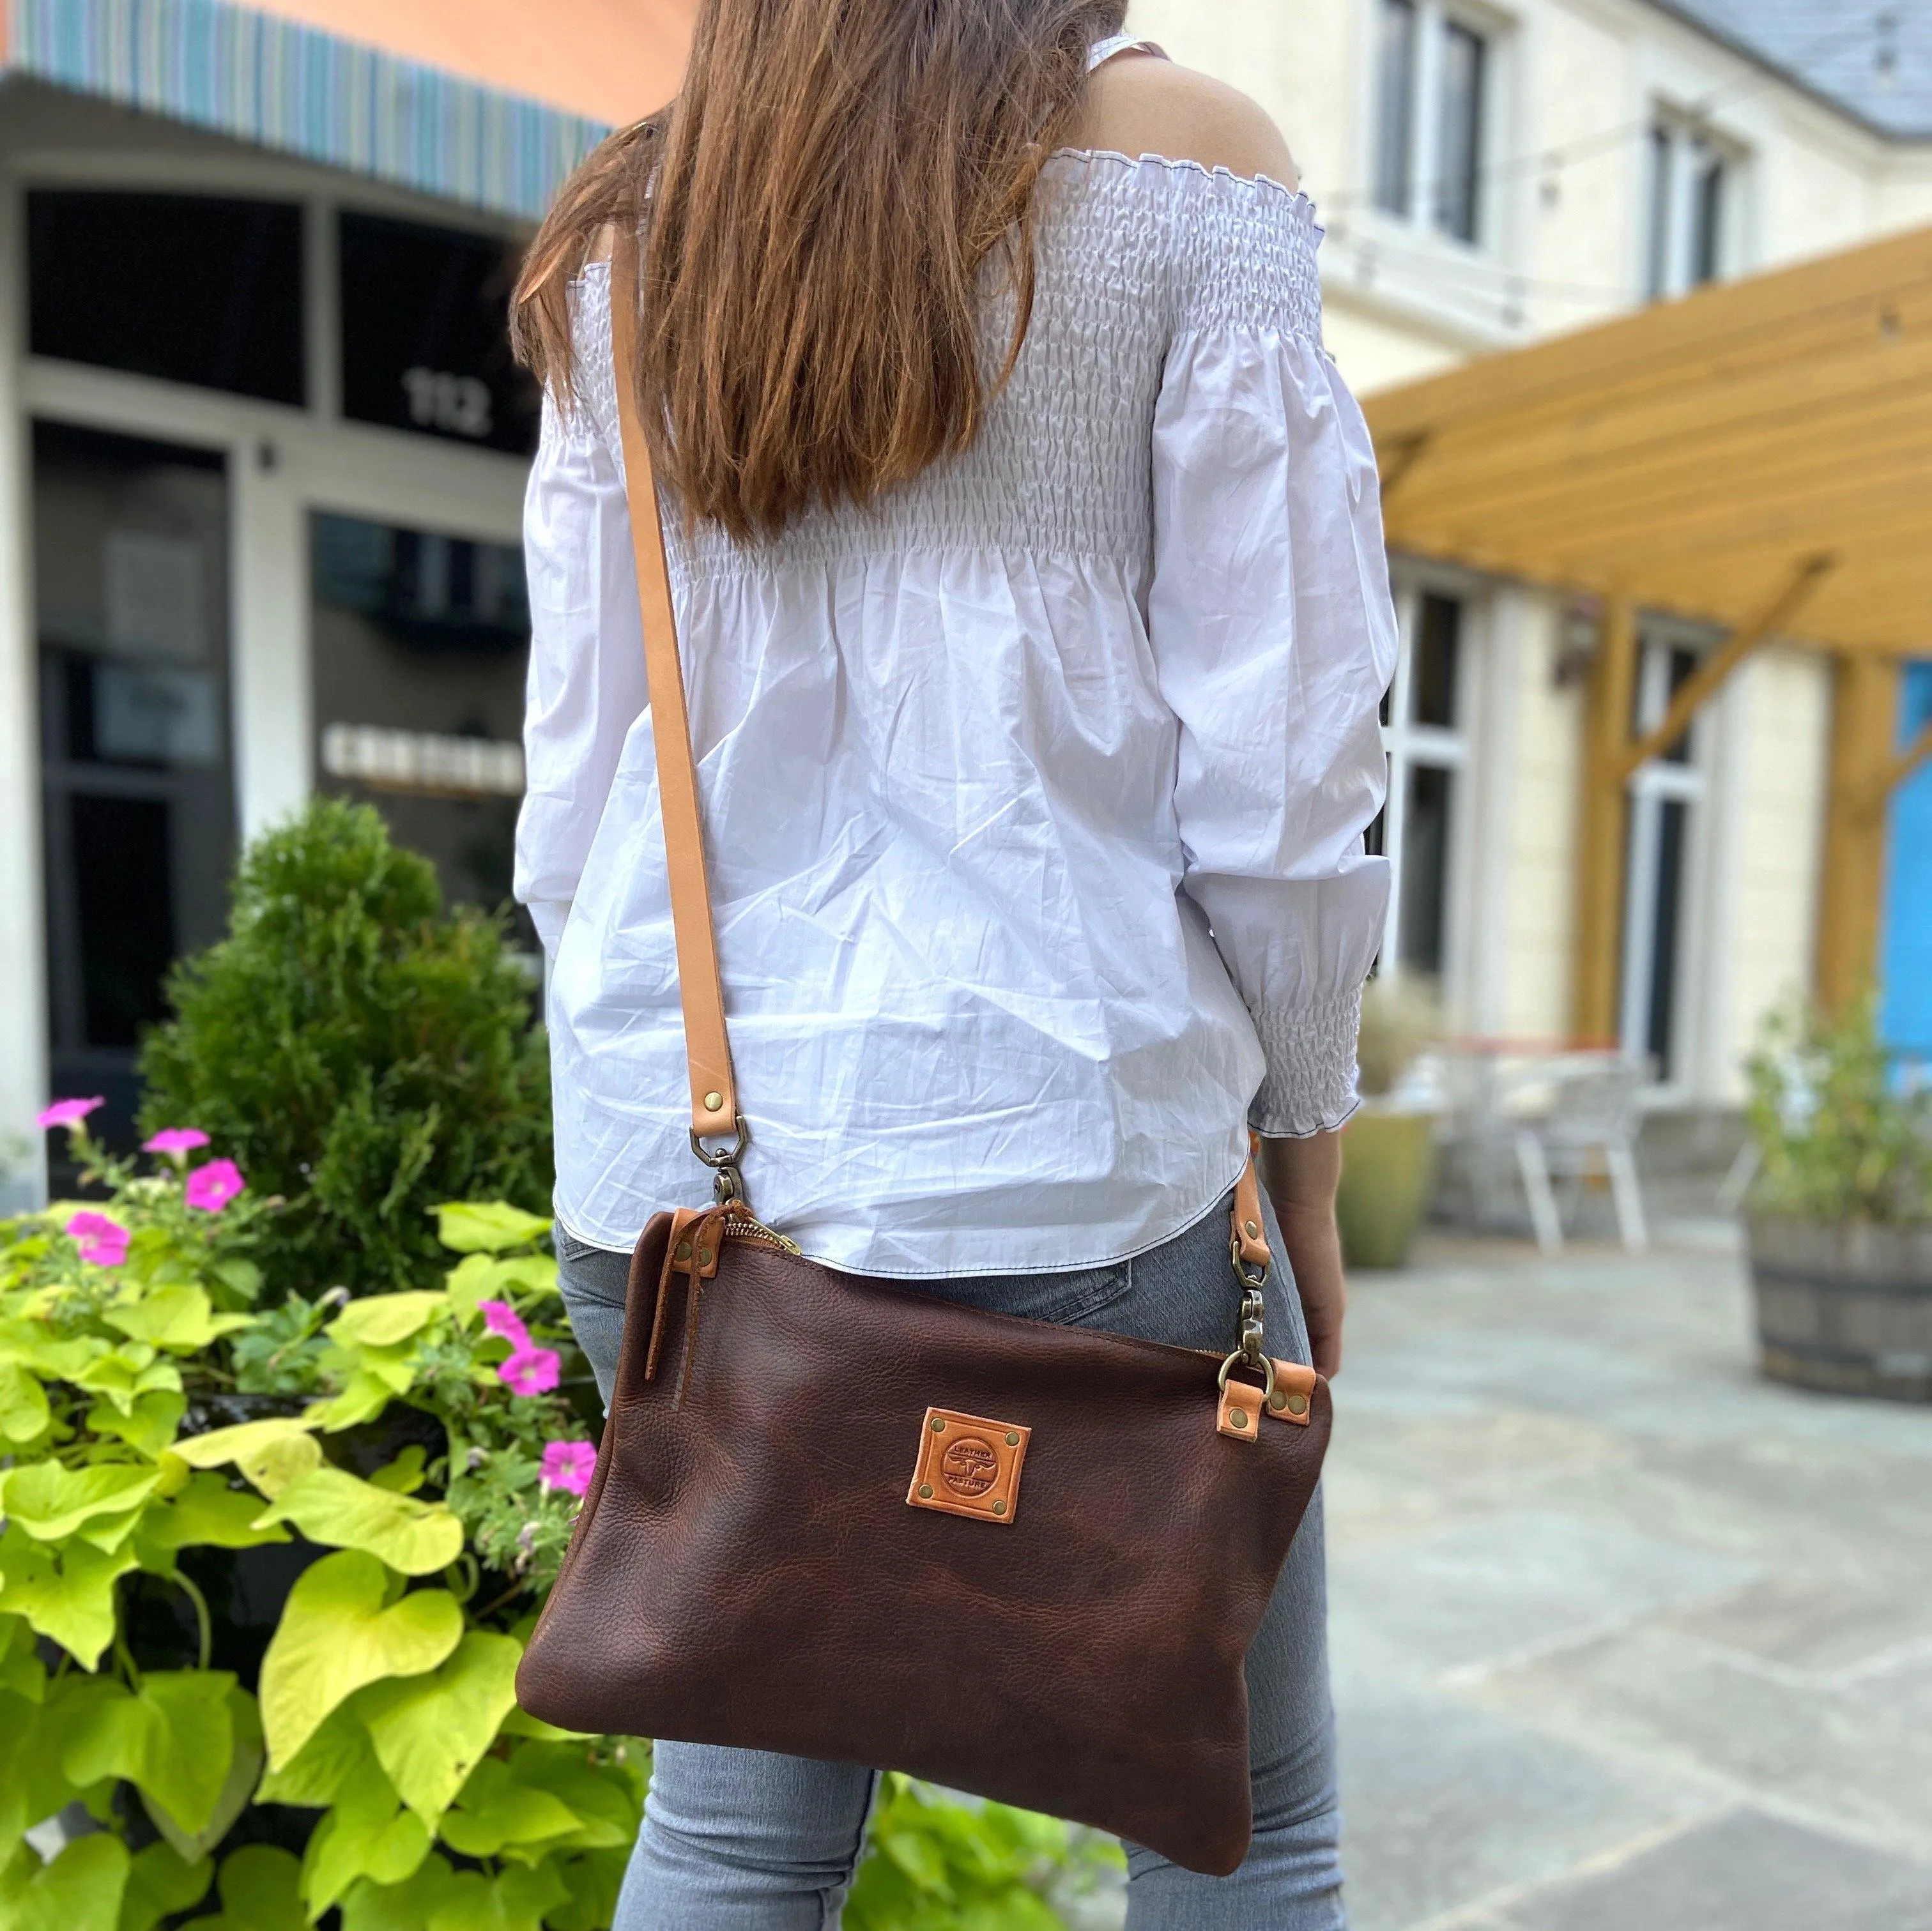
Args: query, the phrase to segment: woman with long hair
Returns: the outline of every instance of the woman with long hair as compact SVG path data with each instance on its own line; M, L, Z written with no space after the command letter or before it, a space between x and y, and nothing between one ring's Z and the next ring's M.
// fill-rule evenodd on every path
M515 301L515 339L547 392L526 522L533 635L517 883L548 949L562 1288L575 1330L609 1400L632 1249L653 1207L688 1185L683 1036L627 511L617 382L632 384L658 477L736 1077L758 1104L743 1174L762 1215L818 1262L992 1310L1196 1347L1220 1347L1229 1324L1228 1204L1253 1131L1262 1137L1272 1332L1325 1375L1339 1367L1344 1288L1333 1212L1340 1126L1353 1105L1359 993L1380 942L1388 880L1363 844L1385 783L1376 712L1396 653L1372 453L1359 413L1321 346L1316 227L1280 133L1245 97L1122 36L1124 0L704 0L682 91L668 108L607 140L566 186L532 245ZM616 1915L621 1931L833 1924L860 1851L875 1774L865 1767L661 1740L642 1831ZM1254 1837L1238 1871L1207 1878L1130 1846L1131 1926L1309 1931L1342 1924L1318 1500L1305 1518L1247 1659ZM634 364L613 373L613 310L635 316Z

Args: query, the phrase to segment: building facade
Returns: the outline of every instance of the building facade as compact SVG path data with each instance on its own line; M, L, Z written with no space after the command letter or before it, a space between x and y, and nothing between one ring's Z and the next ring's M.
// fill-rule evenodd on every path
M1226 77L1262 101L1286 131L1326 229L1322 264L1328 348L1366 394L1725 280L1932 221L1932 24L1813 1L1318 0L1290 8L1268 0L1134 0L1130 20L1178 58ZM1456 1027L1490 1039L1552 1043L1573 1036L1571 952L1581 743L1592 618L1550 593L1394 556L1406 650L1387 717L1392 790L1381 835L1397 876L1386 963L1436 979ZM1631 780L1618 1009L1622 1042L1654 1062L1663 1103L1724 1108L1741 1096L1742 1060L1767 1009L1810 983L1832 706L1831 666L1812 652L1779 644L1756 654L1699 715L1687 738ZM1928 1048L1924 877L1909 829L1932 809L1932 776L1922 773L1895 801L1884 958L1888 1024L1900 1044ZM1654 723L1715 638L1658 610L1645 613L1634 727Z
M237 847L322 790L376 802L401 839L434 859L448 898L496 906L508 896L527 635L519 521L537 399L505 340L506 303L520 249L558 182L621 111L644 112L674 92L688 8L640 5L614 28L597 7L560 4L542 29L514 0L371 8L351 0L297 0L268 12L196 0L0 0L0 1140L14 1145L0 1186L18 1199L46 1183L32 1117L51 1094L103 1094L106 1131L124 1138L136 1105L135 1051L172 959L219 936ZM517 80L549 85L561 101L529 99Z

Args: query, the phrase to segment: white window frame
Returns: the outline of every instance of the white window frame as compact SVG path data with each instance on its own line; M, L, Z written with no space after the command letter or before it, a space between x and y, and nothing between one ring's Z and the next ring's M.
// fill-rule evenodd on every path
M1372 184L1366 211L1388 234L1409 235L1456 251L1491 256L1498 252L1504 200L1494 178L1498 127L1506 95L1505 50L1509 22L1490 10L1455 0L1414 0L1415 40L1412 73L1406 177L1407 211L1393 211L1382 202L1382 95L1378 32L1380 0L1372 0L1368 49L1364 178ZM1433 211L1437 198L1436 158L1441 130L1442 65L1446 30L1453 25L1474 34L1483 42L1483 85L1476 137L1476 183L1472 238L1466 238L1438 224Z
M1472 783L1487 629L1486 603L1477 589L1460 577L1406 571L1394 583L1400 648L1389 695L1389 721L1380 727L1388 763L1388 788L1384 817L1383 850L1390 866L1390 890L1378 971L1394 979L1403 974L1400 952L1402 888L1411 778L1418 766L1445 769L1453 777L1449 835L1444 861L1442 957L1437 988L1446 1006L1459 1009L1466 991L1469 930L1468 880L1478 808ZM1461 605L1455 690L1455 721L1448 726L1415 723L1409 717L1414 669L1414 646L1423 598L1427 595L1450 598Z
M1643 176L1640 205L1642 211L1640 284L1649 301L1674 299L1703 286L1731 279L1742 267L1748 150L1702 123L1660 102L1653 103L1650 135L1642 145ZM1696 198L1702 174L1697 160L1707 158L1721 170L1718 241L1712 274L1702 281L1696 278L1692 258L1696 223ZM1660 243L1656 226L1660 202L1656 173L1659 136L1667 145L1670 155L1665 232ZM1660 250L1664 257L1659 273L1658 258Z
M1681 763L1653 757L1628 780L1628 824L1618 1033L1625 1054L1634 1060L1649 1059L1650 985L1656 943L1656 893L1661 855L1664 806L1671 802L1686 808L1672 973L1673 1040L1670 1066L1654 1066L1653 1099L1679 1099L1700 1084L1706 1003L1704 972L1710 943L1706 913L1710 901L1714 704L1706 702L1687 725L1688 757ZM1642 626L1634 707L1634 735L1640 736L1661 723L1669 709L1671 660L1676 651L1708 648L1709 633L1654 619Z

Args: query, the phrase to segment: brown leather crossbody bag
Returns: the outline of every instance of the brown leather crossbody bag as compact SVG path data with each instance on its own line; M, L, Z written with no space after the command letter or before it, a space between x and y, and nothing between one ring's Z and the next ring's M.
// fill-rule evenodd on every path
M918 1286L826 1269L752 1216L738 1173L748 1135L735 1093L700 836L699 800L655 485L633 391L634 242L621 241L612 267L614 352L690 1075L693 1148L715 1174L714 1204L656 1215L632 1261L621 1359L594 1475L564 1565L518 1671L518 1699L530 1713L566 1728L728 1744L886 1768L1118 1832L1196 1871L1227 1873L1244 1858L1252 1831L1244 1659L1316 1481L1332 1418L1327 1384L1311 1369L1264 1353L1260 1290L1270 1261L1252 1163L1234 1196L1228 1297L1234 1343L1225 1355L965 1308Z

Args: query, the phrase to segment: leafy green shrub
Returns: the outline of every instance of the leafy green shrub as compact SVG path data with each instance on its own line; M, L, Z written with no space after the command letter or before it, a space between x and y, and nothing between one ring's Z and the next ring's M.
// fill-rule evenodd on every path
M167 990L175 1016L148 1036L142 1054L144 1132L170 1120L192 1120L230 1150L262 1192L285 1195L289 1206L262 1233L263 1262L277 1285L345 1286L353 1294L412 1286L437 1258L428 1209L440 1200L497 1197L534 1209L546 1204L551 1177L547 1057L542 1034L532 1024L530 985L494 919L466 910L446 915L429 862L392 845L380 816L369 807L320 799L250 847L240 864L227 938L175 967Z
M1832 1015L1810 1006L1793 1006L1772 1015L1749 1061L1750 1123L1762 1159L1751 1197L1763 1211L1826 1222L1910 1222L1932 1219L1932 1092L1906 1089L1876 1027L1876 1000L1868 997Z

